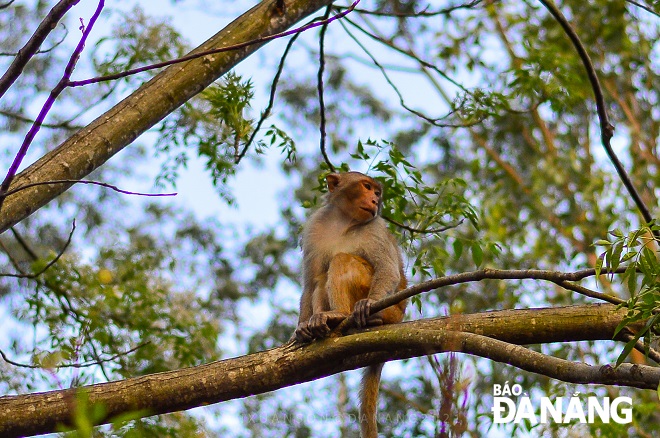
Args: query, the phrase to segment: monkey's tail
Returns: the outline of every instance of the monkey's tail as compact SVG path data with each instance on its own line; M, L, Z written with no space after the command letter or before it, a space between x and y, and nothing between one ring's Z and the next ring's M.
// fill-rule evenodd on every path
M372 365L364 369L360 395L361 404L360 407L360 420L361 438L377 438L378 431L377 424L377 409L380 379L382 370L384 363Z

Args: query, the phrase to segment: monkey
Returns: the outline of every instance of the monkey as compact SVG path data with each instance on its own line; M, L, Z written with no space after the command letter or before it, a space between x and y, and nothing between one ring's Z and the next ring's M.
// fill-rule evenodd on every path
M300 302L299 320L294 336L298 342L306 342L328 336L331 330L352 313L358 328L402 322L407 302L403 301L370 316L370 309L372 303L407 286L401 251L381 216L383 188L377 180L358 172L330 173L326 178L328 190L321 207L311 215L304 226L302 236L303 262L303 290ZM382 363L365 368L360 391L360 425L362 438L377 438L376 412Z

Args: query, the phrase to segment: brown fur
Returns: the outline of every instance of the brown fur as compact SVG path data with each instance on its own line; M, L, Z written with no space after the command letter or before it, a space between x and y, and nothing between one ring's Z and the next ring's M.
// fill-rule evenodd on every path
M303 292L300 304L300 316L295 336L298 341L305 342L326 336L342 320L353 313L358 327L384 324L397 323L402 320L407 302L402 302L373 315L369 315L371 303L389 294L405 288L406 284L401 253L394 238L387 229L384 221L380 216L382 205L382 187L376 180L357 172L327 175L329 192L322 207L311 216L305 226L302 239L303 255ZM377 434L376 413L380 377L382 363L365 369L361 393L360 423L363 438L375 438Z

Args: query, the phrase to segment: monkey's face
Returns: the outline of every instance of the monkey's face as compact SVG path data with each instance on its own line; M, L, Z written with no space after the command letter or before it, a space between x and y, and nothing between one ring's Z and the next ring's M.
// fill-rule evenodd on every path
M349 198L353 200L350 210L350 215L356 220L360 222L368 222L378 215L381 203L381 198L382 192L379 184L373 180L366 178L355 183L351 191Z
M339 208L347 217L360 223L366 223L379 215L382 205L382 186L375 180L368 176L358 172L346 172L348 173L330 174L326 177L330 194L327 203Z

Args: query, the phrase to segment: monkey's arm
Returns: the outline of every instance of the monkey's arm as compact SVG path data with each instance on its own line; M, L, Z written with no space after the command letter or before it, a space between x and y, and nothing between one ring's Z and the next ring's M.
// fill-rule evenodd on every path
M318 272L320 268L318 259L312 256L309 252L305 251L303 259L303 290L300 301L299 320L294 335L297 340L302 342L311 340L314 336L308 327L310 319L314 312L313 306L314 302L314 294L317 288L317 279L314 272Z
M401 316L388 314L384 319L384 314L380 312L371 316L371 304L395 292L401 282L401 273L399 253L398 247L394 245L389 245L386 247L380 248L376 251L372 251L371 256L367 258L368 262L374 267L374 271L370 289L367 298L356 302L353 312L357 327L363 327L371 325L381 325L383 322L388 323L399 322L402 318L402 311Z

